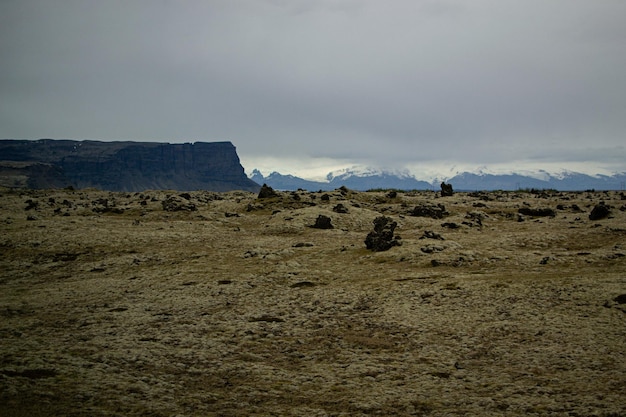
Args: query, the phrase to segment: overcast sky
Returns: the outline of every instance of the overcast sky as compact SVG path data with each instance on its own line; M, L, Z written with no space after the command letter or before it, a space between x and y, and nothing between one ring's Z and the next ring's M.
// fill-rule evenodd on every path
M184 142L232 140L248 174L254 168L308 176L355 164L390 168L450 166L536 166L626 171L626 0L326 0L0 0L0 138L30 139L51 138Z

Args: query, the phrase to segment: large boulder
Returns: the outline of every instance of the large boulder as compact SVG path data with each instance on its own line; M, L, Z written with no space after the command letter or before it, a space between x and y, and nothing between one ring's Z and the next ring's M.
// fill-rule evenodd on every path
M315 224L314 223L311 227L313 228L322 229L333 229L334 227L332 224L331 219L330 217L323 215L318 215L318 219L317 217Z
M592 220L600 220L605 218L609 216L610 214L610 210L608 206L602 203L600 204L599 204L594 207L589 215L589 219Z

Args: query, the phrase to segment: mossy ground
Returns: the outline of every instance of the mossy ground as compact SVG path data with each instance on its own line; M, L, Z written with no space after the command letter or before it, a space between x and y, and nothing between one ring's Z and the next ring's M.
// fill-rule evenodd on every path
M432 192L399 193L391 199L383 192L282 193L279 197L261 201L250 193L188 193L196 211L164 211L162 202L177 192L112 193L93 190L0 190L0 415L183 416L242 416L267 415L356 416L363 415L626 416L626 306L614 300L626 291L626 215L620 193L460 193L440 199ZM384 214L397 222L402 245L383 252L370 252L363 243L374 219ZM443 203L450 214L444 220L409 216L413 206ZM518 219L517 210L523 206L554 208L556 216ZM590 222L588 212L602 201L613 208L611 218ZM320 213L332 218L333 230L311 228ZM440 234L445 240L422 239L426 230ZM332 208L341 202L349 213L335 213ZM430 254L420 250L430 245L438 246ZM460 228L441 227L445 222L458 224Z

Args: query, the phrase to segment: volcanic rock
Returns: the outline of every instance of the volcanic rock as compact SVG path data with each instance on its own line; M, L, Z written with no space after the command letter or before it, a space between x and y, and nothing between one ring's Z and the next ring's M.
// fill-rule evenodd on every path
M342 204L340 203L333 207L333 211L337 213L344 214L348 213L348 209Z
M594 207L589 216L590 221L591 220L598 220L603 219L609 216L610 215L610 211L609 207L604 204L599 204Z
M162 202L162 206L164 211L174 212L179 211L196 211L197 209L195 205L187 200L182 198L178 196L170 196Z
M374 251L384 251L388 250L394 246L398 246L401 244L396 236L394 238L394 233L397 223L390 218L384 216L380 216L373 221L374 225L374 230L367 235L365 242L367 249Z
M556 213L553 209L549 208L535 208L523 207L518 210L519 214L535 217L555 217Z
M423 205L416 206L410 213L411 216L420 217L428 217L436 219L440 219L450 214L446 210L444 204L437 204L436 206L431 204L421 204Z
M266 185L267 184L263 184L258 194L257 198L260 199L270 198L279 196L277 192L271 187Z
M444 182L442 182L440 186L441 188L441 196L443 197L448 196L452 196L453 194L453 188L451 184L447 184Z
M334 227L331 222L331 218L327 216L323 215L319 215L314 225L310 226L313 228L322 229L333 229Z

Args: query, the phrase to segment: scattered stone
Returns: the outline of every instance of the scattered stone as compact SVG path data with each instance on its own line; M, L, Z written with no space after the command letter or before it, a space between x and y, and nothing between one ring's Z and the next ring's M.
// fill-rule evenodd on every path
M38 201L35 201L31 199L30 199L26 201L27 206L25 207L25 211L28 211L33 209L37 209L39 205Z
M452 222L445 222L441 224L442 227L447 228L453 229L457 229L461 227L459 224Z
M384 216L380 216L373 221L374 225L374 230L367 235L365 242L367 249L374 251L385 251L390 249L394 246L400 246L402 242L399 242L398 237L394 237L394 233L397 223L390 218Z
M493 193L486 192L482 191L476 191L478 192L474 192L467 194L471 197L477 198L484 201L492 201L494 200ZM481 203L475 203L478 204L483 204Z
M428 245L426 246L421 248L420 250L424 253L430 254L440 252L444 250L445 249L443 246L439 245Z
M589 215L589 219L592 220L600 220L605 218L609 216L610 214L610 210L608 206L603 203L600 203L594 207Z
M28 215L27 217L27 221L35 221L39 219L36 216L32 215Z
M451 184L447 184L444 182L442 182L440 186L441 188L441 196L443 197L448 196L452 196L453 194L453 188Z
M318 215L318 217L316 220L315 224L311 226L312 228L323 229L333 229L334 227L331 222L331 218L327 216L323 215Z
M432 231L426 230L420 238L421 239L430 239L441 240L445 240L442 235L439 234Z
M265 209L264 208L264 206L260 204L255 204L249 203L246 208L246 211L249 212L261 210Z
M333 207L333 211L337 213L344 214L348 213L348 208L346 207L341 203L340 203Z
M162 202L162 206L164 211L172 212L181 211L196 211L197 209L195 205L187 200L183 201L180 197L174 196L170 196L163 201Z
M555 217L556 213L553 209L549 208L537 208L523 207L518 210L519 214L535 217Z
M257 198L260 199L278 197L279 195L273 188L265 184L263 184L258 194Z
M103 198L92 201L92 206L94 206L92 209L93 212L101 214L105 213L122 214L125 212L122 208L116 207L116 204L114 200L113 201Z
M429 217L435 219L440 219L450 214L446 210L444 204L437 204L436 206L431 204L421 204L423 205L416 206L410 213L411 216L418 217Z
M618 303L619 304L626 304L626 294L620 294L614 298L614 301Z
M313 243L307 242L299 242L295 244L292 246L298 248L303 247L313 247L314 245Z
M386 194L386 197L390 199L393 199L397 197L397 192L395 191L390 191L390 192Z
M552 258L548 256L543 258L542 259L540 262L541 265L546 265L551 259Z
M483 226L482 221L484 219L489 216L487 214L481 211L471 211L466 214L464 217L470 221L463 221L462 224L472 227L476 226L481 227Z
M324 194L319 198L323 201L329 201L330 199L330 195L328 194Z

